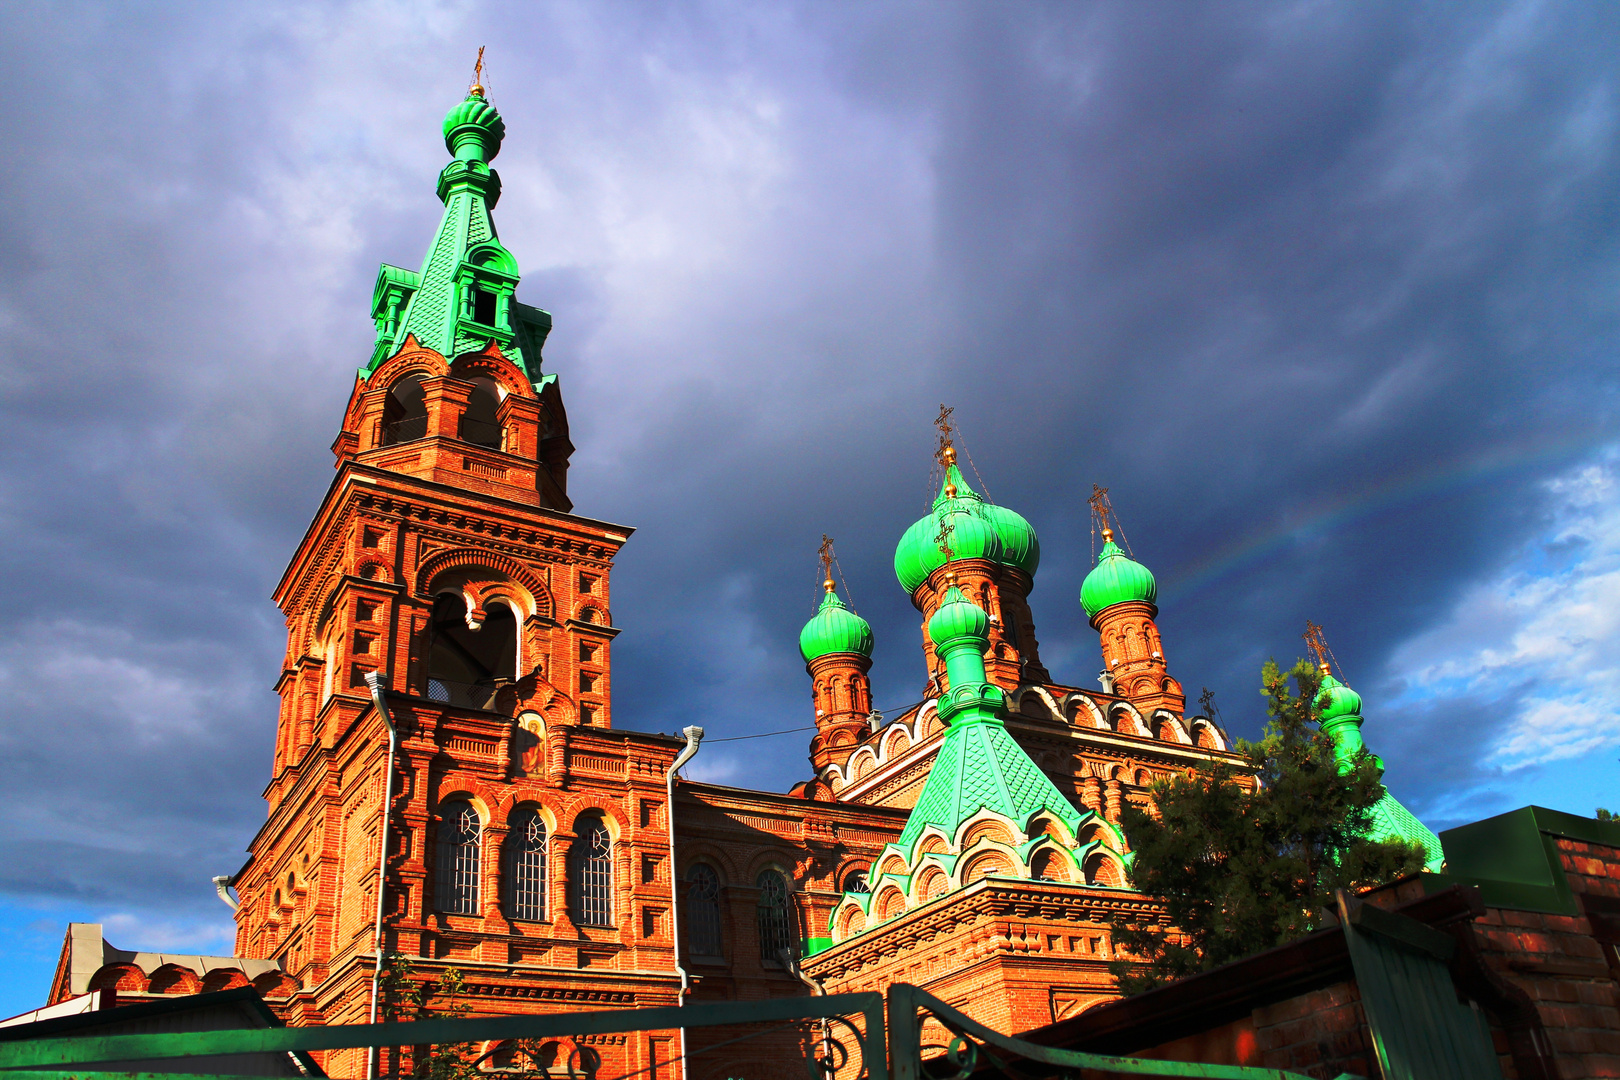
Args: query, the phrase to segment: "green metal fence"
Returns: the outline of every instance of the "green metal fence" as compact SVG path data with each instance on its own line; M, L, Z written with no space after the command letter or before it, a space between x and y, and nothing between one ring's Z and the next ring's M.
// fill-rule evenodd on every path
M1031 1080L1042 1077L1131 1076L1193 1077L1214 1080L1309 1080L1299 1074L1271 1069L1124 1058L1044 1047L994 1032L914 986L895 983L884 995L861 993L757 1001L691 1004L686 1006L354 1025L26 1040L0 1044L0 1067L6 1080L96 1080L117 1077L144 1080L195 1074L117 1071L110 1063L265 1053L494 1042L753 1025L771 1022L819 1022L804 1064L810 1080L961 1080L984 1070ZM923 1044L925 1016L937 1021L951 1036L944 1047ZM717 1045L701 1052L706 1055L723 1049Z

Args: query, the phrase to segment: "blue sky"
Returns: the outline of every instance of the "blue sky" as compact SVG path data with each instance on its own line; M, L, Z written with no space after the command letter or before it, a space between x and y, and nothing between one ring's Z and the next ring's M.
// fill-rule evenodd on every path
M1305 619L1320 623L1366 705L1366 735L1398 796L1438 829L1533 802L1579 813L1620 802L1620 432L1615 413L1620 234L1620 10L1600 5L557 3L32 4L0 12L0 77L8 102L0 220L0 528L8 589L0 642L0 1015L39 1004L68 919L101 920L120 947L227 951L230 924L208 878L235 870L264 810L284 628L268 596L331 477L328 447L373 332L367 314L376 263L417 264L437 222L442 119L486 44L491 98L508 121L497 224L524 271L518 297L555 315L544 365L562 380L577 450L569 483L580 513L637 526L614 577L616 723L667 732L697 720L717 738L795 727L811 720L796 632L817 603L815 545L831 533L856 606L875 626L878 705L913 702L922 684L917 617L891 575L893 543L926 506L934 412L949 401L984 485L1039 530L1044 556L1032 601L1044 660L1060 681L1091 685L1100 660L1075 597L1090 553L1084 496L1106 484L1138 556L1158 574L1168 661L1190 691L1211 687L1234 733L1260 730L1259 665L1300 655ZM808 774L802 736L707 746L695 773L782 789Z

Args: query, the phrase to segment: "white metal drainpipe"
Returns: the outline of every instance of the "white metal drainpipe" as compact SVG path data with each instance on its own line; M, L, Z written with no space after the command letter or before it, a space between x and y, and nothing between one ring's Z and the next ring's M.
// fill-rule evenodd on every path
M689 976L681 961L680 949L679 886L676 857L673 794L675 778L679 769L697 754L705 730L696 726L687 726L682 732L687 741L667 772L666 781L666 816L669 844L669 861L671 880L671 920L674 966L680 980L679 1006L684 1006L689 988ZM687 1076L686 1052L686 1029L683 1025L680 1030L680 1049L683 1078Z
M385 674L370 671L364 677L371 694L376 711L387 727L389 740L384 794L379 825L379 854L375 927L375 961L371 989L368 1024L377 1024L380 982L384 959L384 920L385 877L388 846L388 829L391 806L397 744L397 733L385 701ZM370 1080L376 1080L378 1067L379 1047L369 1046L367 1075Z

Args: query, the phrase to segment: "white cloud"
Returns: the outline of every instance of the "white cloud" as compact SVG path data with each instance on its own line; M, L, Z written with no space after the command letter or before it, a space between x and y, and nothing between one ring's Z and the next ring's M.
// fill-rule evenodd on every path
M1406 642L1394 653L1390 670L1407 682L1409 699L1517 700L1515 714L1485 754L1485 762L1509 770L1581 757L1620 744L1620 451L1610 448L1595 461L1547 483L1549 526L1541 538L1522 549L1502 572L1466 592L1446 622Z

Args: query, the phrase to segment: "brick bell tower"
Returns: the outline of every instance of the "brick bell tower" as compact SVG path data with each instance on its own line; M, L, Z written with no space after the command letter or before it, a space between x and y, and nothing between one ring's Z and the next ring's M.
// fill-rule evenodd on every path
M251 842L249 862L238 875L237 954L277 960L298 983L294 1023L364 1022L370 1002L389 715L399 735L386 828L385 949L410 957L420 979L453 965L464 972L480 1013L676 1002L672 960L663 777L681 741L611 729L611 563L632 530L572 514L566 475L572 447L558 379L540 368L551 316L516 299L521 272L490 219L501 181L489 164L501 148L505 123L477 83L443 121L450 161L437 180L443 215L420 271L382 265L372 298L377 344L358 374L334 446L337 474L274 595L289 630L266 824ZM363 1061L328 1062L338 1075L363 1075ZM373 672L382 678L375 700L366 680Z

